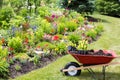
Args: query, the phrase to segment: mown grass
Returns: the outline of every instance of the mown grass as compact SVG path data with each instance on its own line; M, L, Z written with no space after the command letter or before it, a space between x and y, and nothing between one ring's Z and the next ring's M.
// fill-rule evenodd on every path
M44 68L35 70L27 74L17 77L15 80L93 80L93 79L90 75L86 70L82 70L82 74L80 76L76 77L70 77L63 75L60 71L60 69L64 67L67 63L72 61L76 61L72 56L68 55L67 55L63 57L58 59L54 62L45 67ZM120 19L118 18L111 17L97 14L92 15L93 17L101 19L103 22L104 27L105 25L104 30L104 32L103 32L101 37L96 41L91 44L90 43L89 49L103 49L114 50L119 56L120 52L120 28L119 30L120 26ZM119 80L120 76L120 65L111 65L113 66L108 66L106 70L106 80ZM93 69L95 72L98 79L98 80L102 80L101 69L103 68L99 67L97 67ZM113 60L115 61L119 61L119 59L115 59L117 60Z

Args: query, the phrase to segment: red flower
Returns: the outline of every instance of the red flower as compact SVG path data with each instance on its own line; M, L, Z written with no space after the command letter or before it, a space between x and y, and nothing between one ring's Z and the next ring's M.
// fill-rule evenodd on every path
M5 39L3 37L1 41L2 41L3 44L5 41Z
M59 36L56 35L52 37L52 40L59 40Z
M40 46L37 46L37 48L40 48Z
M9 51L13 51L14 49L15 48L9 47Z
M29 41L27 37L25 40L26 45L28 42L29 44Z

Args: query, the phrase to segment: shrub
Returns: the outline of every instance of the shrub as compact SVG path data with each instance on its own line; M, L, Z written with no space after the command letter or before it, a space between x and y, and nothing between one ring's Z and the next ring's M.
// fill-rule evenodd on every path
M14 50L16 52L22 52L23 50L22 46L23 47L22 43L22 39L18 37L14 37L11 39L9 39L8 44L8 46Z
M92 13L94 10L94 0L80 0L82 1L76 0L60 0L60 3L62 7L72 9L77 11L81 13L85 12L88 13L88 12Z
M101 14L105 14L113 16L120 16L119 12L120 14L120 5L119 0L96 0L96 5L97 9Z
M8 29L9 28L9 24L8 24L10 20L11 17L14 16L14 13L11 7L5 7L1 9L0 12L0 17L1 15L0 20L0 25L2 29Z

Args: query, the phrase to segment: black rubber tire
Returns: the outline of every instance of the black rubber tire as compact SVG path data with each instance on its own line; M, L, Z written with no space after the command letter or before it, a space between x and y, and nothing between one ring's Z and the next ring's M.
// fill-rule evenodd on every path
M72 74L71 75L69 71L63 73L67 76L79 76L81 74L81 70L75 70L76 72ZM76 68L81 66L77 63L75 62L71 62L69 63L63 68L66 69L70 68L70 66L75 67Z

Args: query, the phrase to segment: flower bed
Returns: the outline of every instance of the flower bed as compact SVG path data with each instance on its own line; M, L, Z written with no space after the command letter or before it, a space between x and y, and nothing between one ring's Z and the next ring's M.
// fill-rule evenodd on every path
M7 29L1 29L0 32L1 36L0 37L0 46L2 47L0 51L1 51L0 56L0 63L2 63L0 67L0 77L5 78L6 78L9 76L8 74L10 73L10 76L14 78L17 75L28 72L34 69L41 67L45 64L49 63L49 61L56 59L58 59L54 57L62 56L60 55L66 54L66 47L70 45L73 46L77 47L79 49L87 49L88 43L96 39L97 35L99 35L103 30L103 26L98 24L99 25L95 25L94 23L88 21L87 18L82 17L79 13L72 11L63 9L53 10L45 6L43 7L46 7L41 10L41 7L40 10L41 11L45 9L45 13L47 8L47 13L41 15L41 14L37 16L28 16L25 18L21 16L16 16L10 20L10 27ZM1 68L3 67L4 69ZM9 71L8 69L9 67Z

